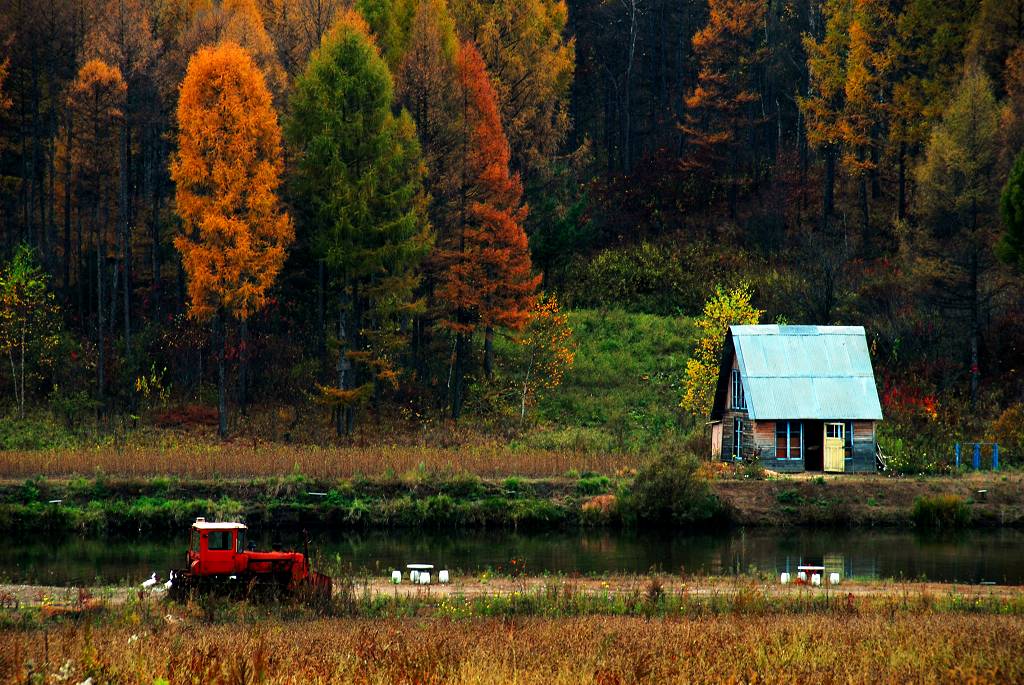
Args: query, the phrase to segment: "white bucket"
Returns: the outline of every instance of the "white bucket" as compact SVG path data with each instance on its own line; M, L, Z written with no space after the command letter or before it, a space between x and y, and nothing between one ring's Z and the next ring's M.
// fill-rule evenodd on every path
M410 581L414 584L418 583L418 579L420 575L420 571L416 570L410 570Z
M781 584L786 584L790 583L790 573L786 572L782 573L781 572L780 580Z
M439 583L444 584L449 583L449 572L446 570L441 570L438 575L438 579Z
M398 570L394 570L391 575L391 582L394 584L400 584L402 580L402 572Z
M814 586L821 586L821 575L816 573L811 576L811 584Z
M418 580L419 584L428 585L430 584L430 572L420 572L418 575Z
M829 584L834 585L838 585L840 582L840 573L832 572L829 577Z
M801 582L806 582L807 578L806 572L802 571L799 571L797 575L798 580L803 581Z

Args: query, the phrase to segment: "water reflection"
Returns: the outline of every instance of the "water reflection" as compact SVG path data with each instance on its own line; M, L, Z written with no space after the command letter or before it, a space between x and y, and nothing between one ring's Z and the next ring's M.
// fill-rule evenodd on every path
M728 531L715 535L693 535L645 532L569 532L523 534L508 532L423 532L417 531L323 534L313 537L310 551L357 571L380 573L413 562L426 562L473 574L489 568L508 571L512 559L532 573L595 574L620 572L643 573L653 570L678 573L725 575L752 572L794 572L799 564L821 565L846 577L927 579L941 581L1024 584L1024 533L1015 530L971 531L954 536L924 537L907 532L881 531L829 531L749 529ZM18 540L0 548L0 579L16 582L67 584L134 580L181 565L185 541L71 538ZM271 541L253 531L263 546Z

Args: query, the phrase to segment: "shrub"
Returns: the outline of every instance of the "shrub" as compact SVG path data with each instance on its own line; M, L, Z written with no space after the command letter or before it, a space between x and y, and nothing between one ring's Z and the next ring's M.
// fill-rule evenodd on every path
M682 312L694 314L700 311L702 304L711 292L709 285L715 282L733 286L761 266L753 256L741 250L727 249L713 243L697 241L684 245L672 242L654 243L644 241L637 245L607 248L594 255L577 256L568 266L560 289L567 303L574 307L621 307L630 311L667 315Z
M893 427L883 424L879 426L877 437L879 445L886 458L887 467L889 472L897 474L919 474L936 473L948 470L946 463L938 458L938 446L934 444L926 444L922 441L911 442L898 435Z
M611 482L607 476L599 475L588 475L577 481L576 489L579 494L593 496L610 492Z
M64 426L45 414L30 415L23 419L19 419L12 417L0 418L0 450L47 450L73 447L76 443L76 439Z
M700 460L691 455L682 456L676 453L666 453L651 461L639 470L630 490L631 505L639 519L650 522L676 525L708 521L723 515L722 503L711 491L707 481L699 475Z
M796 489L787 489L778 492L776 495L776 499L778 503L788 505L798 505L803 503L804 499Z
M971 511L965 500L957 496L945 494L946 495L922 496L915 500L912 517L918 527L926 529L946 529L966 527L969 523L971 518Z
M1006 463L1012 463L1016 465L1024 464L1024 403L1017 403L1005 409L993 423L990 431L992 440L1000 445L1001 459Z

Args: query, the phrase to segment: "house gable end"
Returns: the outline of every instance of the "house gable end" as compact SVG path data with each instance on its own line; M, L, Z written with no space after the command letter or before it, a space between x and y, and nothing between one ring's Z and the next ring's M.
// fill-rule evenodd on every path
M722 420L726 407L726 401L731 380L731 373L733 366L733 361L736 351L731 330L726 335L719 366L719 371L710 419L714 421Z

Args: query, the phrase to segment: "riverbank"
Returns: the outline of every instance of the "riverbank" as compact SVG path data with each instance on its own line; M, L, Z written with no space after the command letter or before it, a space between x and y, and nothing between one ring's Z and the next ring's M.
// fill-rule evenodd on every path
M1024 604L1019 588L978 588L907 583L848 583L835 588L781 587L754 579L693 581L655 576L581 580L560 578L506 578L441 587L341 586L330 605L254 604L208 599L178 605L126 590L120 599L75 593L66 607L53 594L45 605L0 609L1 680L32 683L34 675L48 680L132 683L176 682L185 675L198 682L333 683L449 682L453 683L786 682L1016 682L1024 678L1019 646L1024 638Z
M413 471L400 476L317 479L297 473L288 476L244 479L188 479L173 477L123 478L108 476L0 481L0 531L8 534L40 532L180 535L197 516L223 520L243 520L257 530L354 530L404 528L448 530L457 528L544 530L579 527L629 527L638 524L638 513L630 507L630 477L589 474L545 478L482 478L472 474ZM761 481L718 477L708 483L721 506L704 526L853 527L930 525L919 512L921 501L954 506L956 515L947 524L962 527L1024 526L1024 478L1019 474L982 473L947 477L889 478L881 476L780 476Z
M904 610L967 611L1024 615L1024 586L861 579L844 579L837 585L812 586L795 580L783 586L777 577L742 575L731 577L666 574L614 574L591 577L556 575L498 575L488 572L466 576L456 574L448 584L414 585L406 577L402 584L393 584L388 576L343 577L335 580L333 598L358 613L382 615L411 612L425 616L456 615L466 617L488 613L542 614L554 610L576 614L676 614L682 611L700 612L756 611L766 613L813 613L858 599L862 608L877 608L881 602ZM0 583L0 606L9 609L52 608L45 615L88 613L86 608L111 607L142 602L174 608L162 590L143 591L140 584L81 587ZM221 609L231 612L231 605L225 600ZM262 607L273 612L275 605Z

